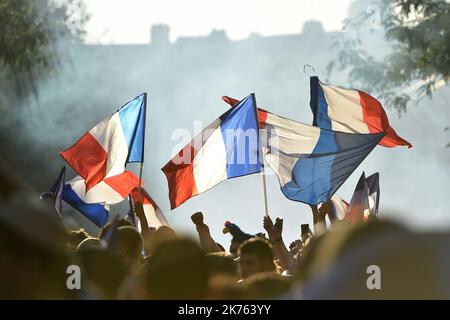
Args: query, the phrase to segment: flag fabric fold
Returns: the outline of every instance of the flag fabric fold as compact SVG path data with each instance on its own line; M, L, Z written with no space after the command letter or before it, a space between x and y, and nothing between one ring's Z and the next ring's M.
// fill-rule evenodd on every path
M280 117L270 113L261 111L261 118L265 118L264 124L267 134L267 145L264 152L265 159L269 165L277 174L283 194L290 200L298 201L313 205L328 201L337 190L373 149L383 137L384 133L368 134L355 134L336 132L296 122L292 120Z
M79 175L64 185L64 191L62 196L63 200L69 204L89 219L99 227L103 227L107 222L109 214L109 205L118 203L124 200L129 194L139 183L139 179L131 171L124 171L123 173L105 179L94 186L90 190L86 191L86 185L84 179Z
M313 125L324 129L342 132L363 134L385 132L386 134L379 144L385 147L407 146L409 148L413 147L409 142L400 137L390 125L387 115L380 102L368 94L359 90L339 88L335 86L322 83L316 76L310 78L310 107L313 113Z
M145 94L142 94L137 97L126 104L110 116L99 123L85 134L73 145L60 153L66 162L85 180L87 191L104 179L110 177L123 173L125 169L125 164L131 162L142 162L143 156L143 137L145 121Z
M211 188L224 180L232 178L260 172L262 168L260 157L259 133L256 110L256 103L253 93L237 104L235 108L229 110L208 126L162 168L168 182L171 207L173 209L180 205L190 198Z

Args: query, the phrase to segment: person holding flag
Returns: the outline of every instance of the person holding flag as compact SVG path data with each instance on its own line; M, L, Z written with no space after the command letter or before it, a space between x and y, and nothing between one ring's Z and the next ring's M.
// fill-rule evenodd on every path
M134 225L138 230L139 232L143 233L143 230L147 230L149 228L153 228L157 229L161 226L168 226L168 222L163 213L159 207L146 191L145 189L141 187L139 192L139 187L135 187L131 192L131 196L137 217L133 217L135 221Z
M87 217L100 228L108 221L109 205L122 202L135 187L141 188L144 156L145 125L147 94L143 93L127 103L109 117L103 120L83 136L73 145L60 153L63 158L79 175L64 185L63 199ZM126 163L141 162L139 179L130 171L125 170Z
M131 191L139 185L139 179L131 171L125 171L118 175L106 178L87 191L85 181L79 175L64 185L64 190L62 199L85 216L100 228L106 224L109 216L109 205L116 204L122 202L128 196Z
M138 162L143 163L144 151L145 114L147 94L143 93L127 103L117 111L110 116L99 123L86 133L73 145L60 153L63 158L72 168L76 172L84 179L86 186L86 192L104 179L110 177L123 173L127 163Z

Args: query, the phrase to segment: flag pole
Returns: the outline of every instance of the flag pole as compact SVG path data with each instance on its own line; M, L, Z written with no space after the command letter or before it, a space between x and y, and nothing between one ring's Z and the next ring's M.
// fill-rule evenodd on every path
M259 127L258 111L256 102L256 98L254 93L252 93L252 98L254 103L256 119L258 131L259 144L260 146L259 151L259 155L261 162L262 166L262 170L263 190L264 200L265 216L268 216L268 204L267 189L266 185L265 166L263 152L262 148L260 132Z
M136 201L140 201L141 190L142 186L142 177L144 164L145 144L145 138L146 118L147 98L147 94L148 93L144 92L144 108L143 112L144 122L143 130L142 147L142 156L140 166L139 180L138 189L138 193Z
M264 196L265 210L265 216L268 216L268 207L267 190L266 183L265 168L264 159L262 165L262 169L263 187Z

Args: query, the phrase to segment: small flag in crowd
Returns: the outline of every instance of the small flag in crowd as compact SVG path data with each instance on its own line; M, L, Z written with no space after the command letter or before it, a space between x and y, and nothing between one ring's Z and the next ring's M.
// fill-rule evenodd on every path
M84 179L78 176L64 185L63 200L68 203L77 210L88 218L99 227L103 227L107 222L109 214L109 205L118 203L124 200L128 195L139 183L139 179L130 171L124 171L123 173L105 179L87 191Z
M369 210L370 214L375 215L378 213L379 202L380 196L379 177L379 173L377 172L366 178L366 183L368 188L369 206Z
M61 211L62 205L61 203L65 181L65 168L64 166L61 170L59 175L57 179L50 190L50 192L45 192L41 194L41 200L49 198L52 198L54 201L55 208L60 217L61 215Z
M158 228L163 225L168 226L168 223L164 215L161 210L145 190L142 186L140 192L138 186L132 190L131 195L135 205L138 200L138 194L139 196L139 202L142 204L144 213L146 218L148 227ZM136 222L135 226L141 233L141 223L138 217L134 217Z
M323 83L315 76L310 78L310 106L313 113L313 125L325 129L336 131L352 133L374 133L385 132L386 134L379 144L385 147L408 146L410 149L412 146L409 142L398 136L394 129L390 126L388 118L380 102L366 93L359 90L349 89L345 89Z
M229 110L212 123L206 128L187 145L173 158L162 169L168 181L170 202L172 210L190 198L211 188L224 180L232 178L260 172L262 168L260 157L259 133L258 128L255 97L251 94L237 104L235 108Z
M364 220L364 216L369 210L369 192L364 171L361 175L359 180L355 188L355 190L351 199L349 207L346 214L346 218L353 223L359 222Z
M333 195L330 201L330 212L331 218L335 218L340 220L347 219L352 222L366 221L369 215L375 216L378 212L380 194L379 179L379 173L377 172L366 178L364 172L363 172L355 188L350 204L338 196L337 195Z
M143 158L143 146L145 118L145 103L146 95L145 92L126 104L110 116L99 123L85 134L73 145L60 153L65 160L85 181L87 191L104 179L110 177L120 174L124 172L126 163L137 162L142 162Z
M372 150L383 137L385 133L365 134L355 134L331 131L308 125L275 115L258 107L258 119L260 129L265 129L266 139L261 139L267 144L262 146L265 160L278 176L282 192L288 199L302 202L312 205L316 205L322 202L327 202L336 191ZM225 101L233 106L236 100L228 97L222 97Z

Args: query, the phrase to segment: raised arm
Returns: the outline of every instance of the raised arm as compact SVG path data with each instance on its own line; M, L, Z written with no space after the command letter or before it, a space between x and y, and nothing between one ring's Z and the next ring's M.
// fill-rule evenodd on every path
M214 240L210 234L209 228L203 221L203 214L200 212L196 212L191 216L191 220L192 220L196 227L197 232L199 236L200 243L204 251L207 253L221 252L221 251L217 244Z
M269 239L272 243L275 256L279 259L281 267L285 270L289 268L289 252L283 241L282 237L283 223L283 219L277 218L275 224L274 224L269 216L264 216L263 225L268 234Z
M320 211L317 206L318 205L310 205L312 212L313 216L314 232L315 235L320 235L327 231L326 230L325 213L324 215L325 210L322 209L323 205L322 205Z

